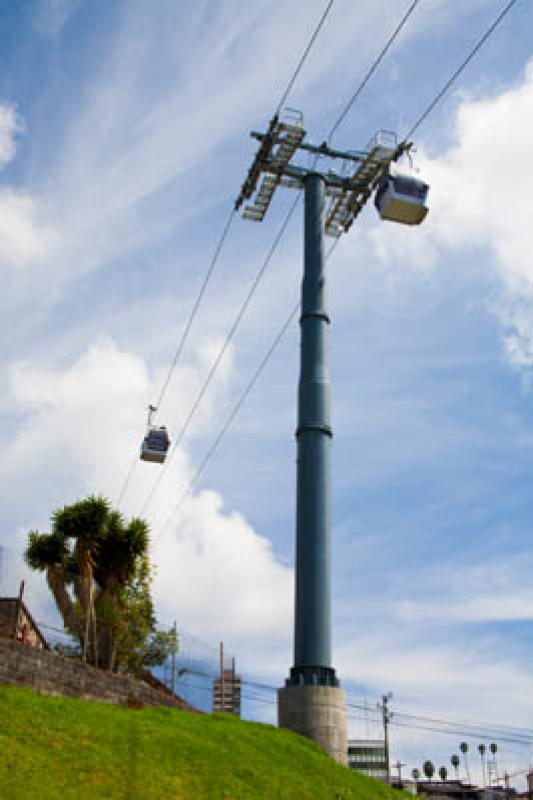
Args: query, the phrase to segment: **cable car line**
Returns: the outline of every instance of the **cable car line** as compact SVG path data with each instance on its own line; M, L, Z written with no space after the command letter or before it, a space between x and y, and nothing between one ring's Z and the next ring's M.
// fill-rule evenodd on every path
M206 380L193 404L192 408L168 456L169 462L181 442L196 411L241 320L263 274L281 238L301 196L299 191L294 202L290 208L264 264L256 277L250 293L245 300L243 305L223 347L211 368ZM419 1L414 0L409 10L404 16L389 39L385 47L374 62L369 72L365 77L342 111L328 135L329 138L340 124L354 104L360 94L388 50L399 34L404 25ZM141 516L145 513L162 479L167 462L155 481L140 512ZM298 66L280 102L285 101L301 67L302 62ZM312 38L311 45L316 40L316 36L325 19L324 15ZM331 2L327 8L325 14L329 13ZM283 325L288 327L289 320ZM277 337L273 349L277 346ZM305 56L310 51L308 46ZM271 354L267 358L264 367L269 359ZM181 498L177 505L181 505Z
M245 388L231 413L186 489L164 524L154 543L159 541L171 518L181 505L183 501L195 484L229 428L248 395L256 383L289 326L298 309L299 303L290 313L263 359L260 365ZM369 70L341 112L327 135L329 141L355 103L372 76L411 15L420 0L414 0L389 38L385 46L374 61ZM192 412L181 431L175 444L169 456L171 458L176 448L182 440L188 423L196 411L197 404L195 400ZM145 512L162 478L161 473L152 488L146 501L141 510L141 515ZM282 227L284 229L298 202L302 192L298 192L296 198ZM337 244L338 239L329 251L327 259L331 256ZM204 385L201 391L202 397L208 386ZM277 239L281 238L279 231Z
M265 273L292 217L300 199L300 191L296 196L273 242L267 255L254 279L249 291L245 298L221 348L210 369L207 376L194 401L190 411L168 455L167 461L156 479L140 512L140 516L143 516L155 493L163 477L165 470L174 454L181 443L196 412L226 352Z
M156 410L158 409L163 399L175 368L180 358L186 342L193 322L206 290L237 211L234 204L215 250L214 255L210 264L196 300L190 314L156 403ZM313 46L330 12L335 0L329 0L327 5L300 59L297 66L286 87L280 99L276 113L278 113L290 93ZM131 463L117 499L117 507L121 503L129 484L138 461L137 452Z
M280 112L285 103L288 96L302 68L304 63L312 48L324 24L335 1L336 0L329 0L324 12L312 35L288 84L278 103L276 111L276 116Z
M492 34L507 14L517 2L517 0L511 0L502 11L472 49L466 58L456 70L435 97L404 138L404 141L408 141L434 109L455 81Z
M196 299L193 305L164 382L159 394L155 408L158 409L164 397L167 390L173 373L180 358L198 310L217 263L223 246L227 238L236 214L236 210L233 206L225 225L221 236L217 243L214 253ZM139 458L136 452L129 469L117 500L119 506L131 479Z
M193 476L182 493L178 501L162 525L158 535L154 541L154 547L160 539L175 514L179 509L196 484L237 415L245 401L255 385L281 340L289 328L300 308L299 300L294 307L265 354L258 367L247 384L212 444L205 455ZM339 240L335 240L326 257L326 263L335 249Z
M385 45L371 66L363 79L353 94L335 123L329 132L326 141L330 143L337 129L351 109L390 48L420 1L421 0L413 0L409 8L387 41Z
M203 472L208 462L239 411L248 395L260 376L281 340L293 317L295 310L293 310L274 339L272 344L256 372L243 392L230 416L216 438L214 444L202 462L199 473ZM453 74L436 96L432 102L411 128L404 141L408 140L433 111L446 92L487 40L505 16L515 4L517 0L510 1L468 55L461 65ZM345 110L351 108L358 94L357 90L347 105ZM393 40L400 33L401 23L395 30ZM346 114L344 110L338 119L339 125ZM200 475L196 473L189 487L191 487ZM184 499L180 498L175 510L181 505ZM411 10L410 8L404 17L405 23ZM337 124L331 129L330 136L336 130ZM155 541L158 541L164 530L163 528ZM164 526L168 525L169 519L167 519ZM175 512L173 509L172 516Z
M171 379L174 370L184 348L193 322L210 280L224 244L226 240L236 214L235 208L232 208L215 251L199 292L188 319L177 349L155 405L157 409L161 404Z
M122 502L125 493L128 487L134 471L136 466L138 462L138 454L137 449L130 463L130 466L127 473L116 501L115 504L118 509Z
M198 481L200 477L241 408L249 394L252 390L275 350L294 319L300 307L299 301L275 338L252 377L239 398L211 446L208 450L199 466L170 513L163 524L157 537L154 542L154 546L158 542L175 514Z

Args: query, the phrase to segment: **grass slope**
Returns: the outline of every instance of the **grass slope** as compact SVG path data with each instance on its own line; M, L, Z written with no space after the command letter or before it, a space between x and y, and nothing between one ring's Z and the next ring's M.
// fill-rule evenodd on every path
M231 800L286 800L390 800L401 795L374 781L337 765L312 743L287 731L261 724L243 722L225 715L197 715L165 708L133 710L96 703L42 696L28 689L0 686L0 800L142 800Z

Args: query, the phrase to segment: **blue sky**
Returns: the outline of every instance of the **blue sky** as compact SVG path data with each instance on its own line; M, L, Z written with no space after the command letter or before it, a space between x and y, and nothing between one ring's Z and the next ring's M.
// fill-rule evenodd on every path
M412 230L380 222L370 203L330 260L330 287L334 446L333 509L335 666L349 691L373 698L392 688L399 707L464 719L529 725L532 709L531 636L533 593L530 584L533 446L533 258L530 245L531 127L533 112L532 9L521 0L417 134L415 165L431 184L430 213L422 228ZM0 19L0 238L2 357L0 408L4 496L0 518L3 593L15 593L20 577L28 579L28 601L42 619L58 621L43 581L27 572L20 559L28 528L46 529L52 508L96 490L116 499L142 434L147 404L156 399L219 236L256 148L248 133L266 125L323 9L323 2L175 2L29 0L3 8ZM301 218L296 214L183 441L146 512L153 529L158 614L206 641L224 640L247 672L281 685L291 663L295 458L294 434L298 347L297 325L288 332L192 495L165 529L161 527L298 297L301 268ZM399 39L336 134L335 146L361 149L380 126L404 134L504 5L493 0L470 0L469 4L422 0ZM161 408L160 417L175 438L291 203L292 193L279 191L263 225L235 222ZM363 6L338 0L287 102L304 112L309 139L320 143L409 4L382 0ZM123 502L125 514L138 514L157 474L154 465L138 464ZM430 746L419 735L409 744L399 736L394 747L410 764ZM508 764L528 765L528 750L507 754ZM454 742L442 743L443 758Z

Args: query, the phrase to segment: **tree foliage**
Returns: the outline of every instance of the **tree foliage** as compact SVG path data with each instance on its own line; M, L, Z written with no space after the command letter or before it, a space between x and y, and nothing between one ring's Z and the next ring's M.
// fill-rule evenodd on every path
M128 522L102 497L90 496L53 512L51 533L29 532L25 558L31 568L44 572L66 629L78 643L84 658L95 666L114 671L139 672L143 667L160 665L170 653L178 651L176 631L158 631L151 594L153 574L148 555L149 530L145 521L135 517Z

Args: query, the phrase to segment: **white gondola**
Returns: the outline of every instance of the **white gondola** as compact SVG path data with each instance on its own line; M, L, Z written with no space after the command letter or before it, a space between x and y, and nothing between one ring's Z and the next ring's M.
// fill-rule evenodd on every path
M381 219L398 222L403 224L414 225L420 224L425 218L428 212L426 200L429 189L428 184L416 178L405 175L396 175L388 174L377 189L374 202Z
M152 424L152 417L157 408L150 405L149 410L147 429L147 433L142 442L140 456L141 460L157 463L164 463L168 449L170 445L170 441L167 430L165 426L155 427Z

